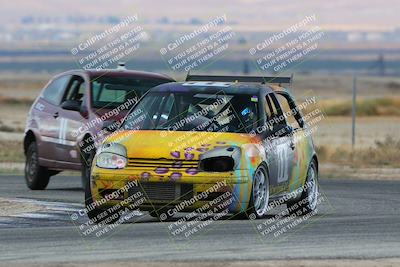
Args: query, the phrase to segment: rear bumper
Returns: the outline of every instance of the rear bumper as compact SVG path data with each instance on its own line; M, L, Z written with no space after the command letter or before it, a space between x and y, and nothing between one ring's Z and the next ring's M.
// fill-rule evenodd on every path
M124 189L119 198L107 201L106 207L119 204L123 206L130 206L134 203L140 203L133 206L142 210L167 209L173 209L179 206L179 211L191 211L202 208L210 204L217 204L221 201L230 201L228 206L229 212L237 212L246 210L251 188L251 179L249 179L248 170L237 170L232 172L220 173L211 173L201 172L194 174L183 173L177 178L173 173L157 174L153 172L142 169L138 170L137 169L129 168L118 170L111 170L94 167L92 171L92 192L93 200L98 201L106 197L107 194L119 189ZM141 200L132 197L141 193Z

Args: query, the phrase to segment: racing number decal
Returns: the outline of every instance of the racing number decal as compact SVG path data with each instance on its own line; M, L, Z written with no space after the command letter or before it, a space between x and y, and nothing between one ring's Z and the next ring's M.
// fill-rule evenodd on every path
M289 163L288 156L288 147L285 143L277 146L277 159L278 163L277 170L277 182L280 183L286 181L288 178L288 161Z
M58 136L59 142L57 143L61 144L66 145L66 137L68 125L68 120L64 118L60 118L59 134Z

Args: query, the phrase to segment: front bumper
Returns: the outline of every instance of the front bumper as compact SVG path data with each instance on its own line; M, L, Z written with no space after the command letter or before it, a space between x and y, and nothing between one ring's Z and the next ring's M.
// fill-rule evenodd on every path
M140 203L133 208L140 208L141 210L168 209L180 206L180 211L192 211L204 207L210 203L216 204L216 200L224 200L229 194L230 202L228 208L230 212L235 212L244 211L247 207L251 189L251 181L248 170L237 170L230 172L219 173L213 172L207 172L189 173L183 172L179 175L175 172L160 174L155 173L151 170L147 169L129 168L113 170L99 168L94 166L92 170L91 186L93 201L99 201L107 197L107 194L120 190L119 198L109 198L105 206L119 205L132 207L132 203ZM145 200L137 201L131 197L139 192L141 192ZM185 205L182 206L183 201Z

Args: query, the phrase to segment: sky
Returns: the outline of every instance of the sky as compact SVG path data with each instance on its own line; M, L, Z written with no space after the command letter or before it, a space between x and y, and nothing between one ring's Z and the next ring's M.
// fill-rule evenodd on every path
M400 9L400 0L390 0L383 1L363 0L336 0L332 1L320 0L273 1L269 0L205 0L197 1L185 0L159 0L153 1L143 0L20 0L0 0L0 23L4 26L14 25L20 21L21 17L30 15L37 16L64 17L76 15L89 16L97 16L112 15L124 17L128 15L137 14L142 19L151 23L163 17L173 21L188 20L195 17L205 21L219 15L226 14L229 21L238 25L243 29L258 30L273 30L285 28L307 15L316 14L318 24L325 29L336 30L392 30L400 27L400 20L397 13Z

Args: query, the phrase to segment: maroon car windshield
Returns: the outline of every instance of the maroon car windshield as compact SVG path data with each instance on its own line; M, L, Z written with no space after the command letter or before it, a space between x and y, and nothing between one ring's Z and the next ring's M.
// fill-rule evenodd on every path
M92 89L92 107L96 109L110 109L115 108L124 103L129 99L138 99L146 92L151 88L158 85L167 82L162 79L154 79L131 77L112 77L102 76L93 79L91 83Z

